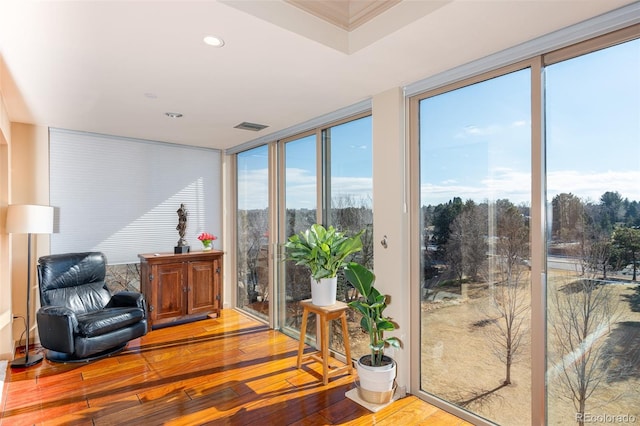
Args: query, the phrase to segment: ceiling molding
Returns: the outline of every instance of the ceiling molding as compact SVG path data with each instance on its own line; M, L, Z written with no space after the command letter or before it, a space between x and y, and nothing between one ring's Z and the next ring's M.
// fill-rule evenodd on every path
M403 0L337 0L329 1L307 0L285 0L285 2L301 9L340 28L349 32L370 21L374 18L401 2Z
M454 0L409 1L395 0L281 0L273 1L251 0L218 0L224 4L324 45L349 55L359 51L422 18L453 2ZM309 10L313 8L315 13ZM348 30L343 27L352 28ZM348 23L352 20L353 24Z

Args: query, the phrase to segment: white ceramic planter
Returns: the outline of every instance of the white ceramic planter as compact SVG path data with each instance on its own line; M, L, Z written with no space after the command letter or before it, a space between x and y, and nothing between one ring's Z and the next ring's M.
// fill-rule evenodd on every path
M337 276L332 278L323 278L318 281L312 278L310 279L312 299L312 303L317 306L330 306L336 303L337 285Z
M360 361L369 355L360 358L356 366L360 384L359 393L361 398L370 403L381 404L389 402L393 396L394 386L397 370L396 362L393 359L390 364L377 367L365 365Z

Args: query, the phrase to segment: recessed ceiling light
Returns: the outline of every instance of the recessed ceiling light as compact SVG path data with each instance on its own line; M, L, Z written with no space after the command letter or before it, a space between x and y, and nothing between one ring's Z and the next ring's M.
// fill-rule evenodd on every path
M211 36L208 36L204 37L203 41L208 45L215 47L221 47L225 44L223 39L219 37L209 35Z
M164 114L168 117L173 118L179 118L183 117L183 114L181 113L171 112L167 112Z

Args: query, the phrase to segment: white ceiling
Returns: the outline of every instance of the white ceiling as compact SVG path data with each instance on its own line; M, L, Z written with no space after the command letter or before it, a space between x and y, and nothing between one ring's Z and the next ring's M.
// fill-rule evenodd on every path
M283 0L158 1L56 1L0 0L0 83L10 121L224 149L255 139L359 102L394 87L400 87L630 3L630 0L509 0L403 0L348 32ZM233 128L244 121L269 125L259 133ZM224 38L226 45L216 49L201 42L209 33ZM165 117L165 112L181 112L184 116L178 119Z

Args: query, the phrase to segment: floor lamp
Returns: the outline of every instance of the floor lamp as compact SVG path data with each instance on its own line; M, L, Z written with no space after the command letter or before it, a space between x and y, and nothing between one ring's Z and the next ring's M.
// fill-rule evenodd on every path
M8 233L24 233L28 234L28 262L27 266L26 327L26 337L25 356L14 360L9 364L13 368L23 368L32 366L42 361L43 356L40 354L29 355L30 315L30 297L32 289L31 282L31 256L32 234L44 234L53 232L53 207L37 205L9 205L7 210L6 225L6 229Z

